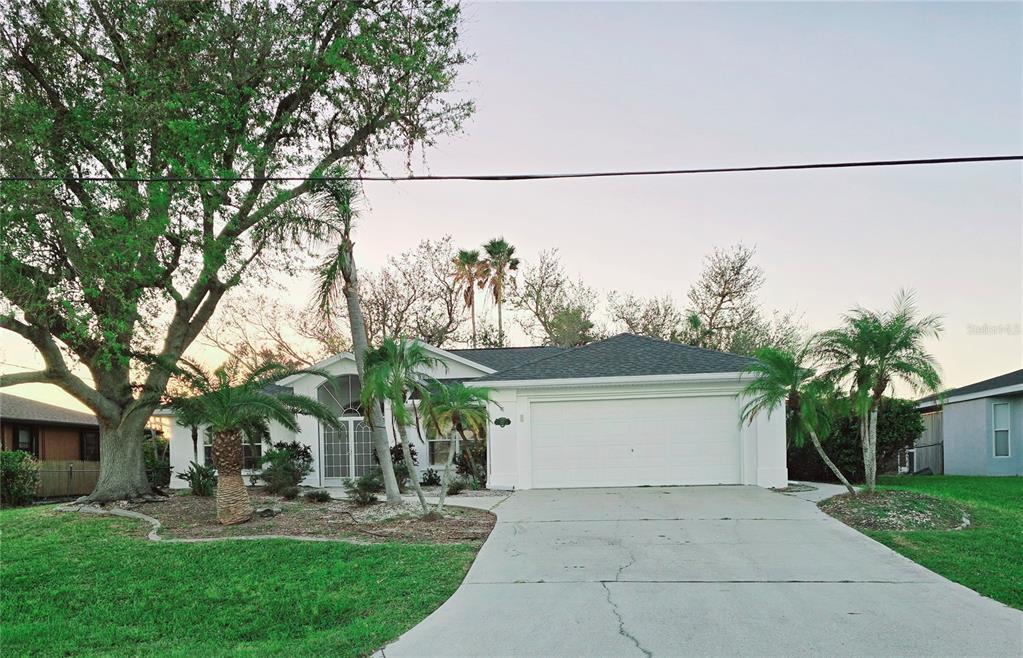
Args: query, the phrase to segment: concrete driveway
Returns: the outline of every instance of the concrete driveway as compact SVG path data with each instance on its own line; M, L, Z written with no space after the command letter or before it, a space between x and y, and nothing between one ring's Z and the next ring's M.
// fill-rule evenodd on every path
M387 658L403 656L528 656L891 655L1023 656L1023 614L940 577L821 513L811 501L754 487L673 487L667 488L536 490L516 493L493 508L499 521L457 593L432 615L382 651Z

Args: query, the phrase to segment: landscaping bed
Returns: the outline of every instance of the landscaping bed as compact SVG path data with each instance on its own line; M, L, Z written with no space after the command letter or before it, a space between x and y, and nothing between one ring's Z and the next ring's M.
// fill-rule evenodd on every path
M160 531L161 537L180 539L270 535L348 539L363 542L469 543L478 545L484 541L494 526L495 516L483 510L445 506L443 518L423 521L421 505L407 501L393 506L381 503L359 506L347 500L332 500L321 504L300 498L290 501L255 490L252 494L253 508L274 510L275 515L266 517L255 514L249 522L224 527L216 522L215 498L181 494L172 496L165 501L121 504L123 508L143 513L159 520L163 526Z
M872 494L862 493L855 496L847 494L833 497L818 504L822 510L849 525L862 530L905 531L916 530L957 530L969 525L969 516L965 507L951 500L909 491L881 490Z

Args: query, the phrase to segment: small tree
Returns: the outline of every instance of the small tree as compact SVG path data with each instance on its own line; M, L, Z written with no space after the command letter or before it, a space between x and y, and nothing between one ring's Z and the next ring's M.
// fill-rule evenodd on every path
M453 434L444 469L437 508L438 513L443 510L446 491L451 479L451 471L454 458L460 448L459 440L468 441L466 431L473 433L476 437L483 436L489 423L488 403L490 402L491 389L466 385L460 382L447 383L437 382L428 388L423 400L423 412L439 437Z
M379 347L370 349L366 354L365 373L362 384L362 401L364 410L379 409L383 402L390 402L393 421L401 444L404 460L414 489L425 513L429 511L413 461L407 437L407 427L416 422L414 412L408 406L413 393L424 395L428 381L424 371L439 364L439 360L429 354L419 343L402 339L394 340L387 337ZM380 420L374 420L374 415L367 413L367 421L372 425Z
M515 247L502 238L495 238L484 244L483 247L487 254L486 267L485 271L487 283L492 292L494 301L497 307L497 338L502 347L506 341L506 335L503 329L503 318L502 313L508 287L513 284L513 272L518 269L520 260L515 257Z
M786 418L788 440L796 445L802 445L808 437L821 459L854 496L856 491L841 471L826 454L821 443L821 437L827 437L833 422L838 401L833 388L828 380L815 377L815 370L805 364L810 349L808 343L795 352L788 352L773 348L764 348L756 352L756 360L745 370L756 377L746 386L743 393L747 400L742 410L742 419L751 424L757 415L765 412L769 415L779 407L783 407Z
M316 370L295 370L271 363L255 369L238 382L232 382L232 373L222 366L211 373L194 363L184 361L176 375L195 395L174 397L168 401L171 408L189 424L196 423L208 425L213 433L212 453L214 465L218 471L216 501L218 522L227 525L245 522L252 516L249 498L242 476L243 460L243 433L261 437L267 435L267 422L273 420L292 432L300 431L296 418L297 414L312 415L322 423L339 428L338 420L329 408L310 398L285 392L268 393L267 386L291 375L309 373L332 380L330 373Z
M941 382L934 358L924 349L923 342L927 337L939 338L942 328L941 316L929 315L919 318L912 293L902 290L896 297L892 310L879 312L858 308L847 314L843 327L822 333L817 352L830 364L829 376L834 381L848 386L854 412L858 418L866 484L869 491L874 492L876 485L877 445L877 421L880 404L893 381L901 380L919 392L938 392Z
M480 250L459 250L452 262L453 268L453 279L456 285L460 287L465 307L469 309L471 322L471 347L477 347L476 304L476 288L482 289L486 284L486 263L480 259Z

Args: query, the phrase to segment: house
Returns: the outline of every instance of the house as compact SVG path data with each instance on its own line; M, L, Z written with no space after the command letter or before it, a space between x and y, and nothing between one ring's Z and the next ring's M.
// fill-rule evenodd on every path
M1023 476L1023 373L1021 369L955 389L920 399L917 406L924 416L925 430L912 449L908 451L908 471L917 472L927 465L932 471L956 475Z
M23 450L44 461L65 461L69 460L99 462L99 432L98 423L94 415L0 392L0 432L3 450Z
M740 392L745 383L746 357L627 334L623 334L573 349L550 347L475 349L442 349L424 345L440 364L425 374L443 380L469 381L493 389L492 422L486 433L488 484L497 489L712 484L744 484L773 487L787 484L784 414L759 415L751 424L740 423ZM271 426L271 442L296 440L308 444L314 457L314 471L303 483L312 486L339 486L344 479L365 474L373 465L370 429L363 419L354 357L346 352L316 364L338 378L340 387L329 387L321 377L306 373L282 380L277 384L330 405L344 422L340 430L321 426L313 417L299 417L300 433L294 434L279 426ZM208 462L209 432L197 431L194 446L191 428L171 423L171 463L176 474L187 470L189 461ZM420 457L420 468L442 469L449 442L410 427L409 435ZM247 445L247 455L257 456L262 446ZM385 421L391 425L391 411L385 407ZM171 486L185 486L177 478Z

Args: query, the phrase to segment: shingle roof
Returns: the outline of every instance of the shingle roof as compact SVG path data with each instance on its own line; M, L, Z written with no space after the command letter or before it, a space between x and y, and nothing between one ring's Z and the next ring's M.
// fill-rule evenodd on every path
M690 346L652 338L623 333L604 340L561 352L543 359L488 375L476 381L500 381L686 374L742 372L753 360L748 357Z
M497 371L501 371L564 352L566 348L550 346L537 346L533 347L478 348L456 349L450 349L446 351Z
M6 420L54 424L99 426L94 415L65 408L9 394L0 393L0 419Z
M1023 369L1011 372L958 388L946 391L941 395L946 399L950 397L975 393L1016 385L1023 384ZM938 400L939 395L929 395L918 400L918 403L924 403Z

